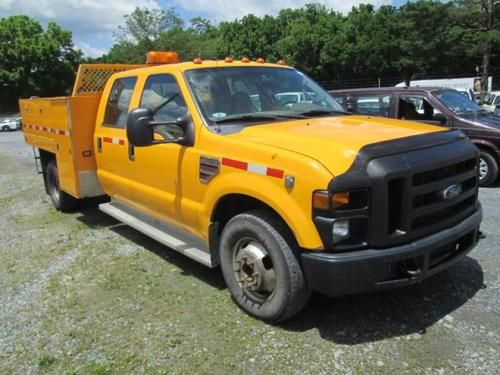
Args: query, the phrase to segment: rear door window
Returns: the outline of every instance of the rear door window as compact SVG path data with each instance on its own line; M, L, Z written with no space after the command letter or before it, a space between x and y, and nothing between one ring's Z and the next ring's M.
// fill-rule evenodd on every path
M393 96L393 94L374 94L352 95L352 100L354 103L356 113L368 115L377 116L388 117L390 110Z

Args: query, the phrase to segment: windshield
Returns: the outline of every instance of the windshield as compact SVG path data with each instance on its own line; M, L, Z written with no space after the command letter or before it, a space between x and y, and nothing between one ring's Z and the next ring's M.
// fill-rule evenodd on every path
M342 106L337 102L325 91L305 75L294 69L273 67L225 67L219 68L193 69L185 73L187 81L201 111L208 125L235 124L249 124L314 116L324 116L346 112Z
M439 90L434 92L434 94L440 101L443 104L451 111L458 115L463 114L482 112L484 111L481 107L463 96L458 92L454 90Z

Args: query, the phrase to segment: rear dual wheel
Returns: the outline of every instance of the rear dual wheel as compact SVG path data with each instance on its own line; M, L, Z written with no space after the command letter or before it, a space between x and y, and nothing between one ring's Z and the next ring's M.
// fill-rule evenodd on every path
M56 162L53 160L48 163L46 170L46 177L47 189L52 202L55 208L60 211L65 212L73 211L78 206L79 200L68 194L60 189L59 180L59 176Z
M223 231L221 238L220 256L222 272L233 299L240 308L250 315L268 322L276 322L286 320L299 312L306 304L310 295L310 291L294 252L296 245L288 229L278 217L265 210L257 210L238 215L229 221Z

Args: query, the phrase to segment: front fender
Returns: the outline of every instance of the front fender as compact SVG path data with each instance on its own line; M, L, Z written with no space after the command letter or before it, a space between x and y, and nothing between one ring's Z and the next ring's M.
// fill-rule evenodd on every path
M496 145L492 142L482 139L477 139L471 138L472 143L478 147L479 149L481 145L482 146L490 149L496 153L499 151Z
M312 190L308 189L307 184L300 184L300 178L293 189L286 189L282 179L276 179L265 176L253 175L243 171L235 171L230 173L220 175L209 184L205 200L202 206L206 211L200 215L201 224L202 228L209 228L211 215L220 200L226 195L235 194L245 195L261 201L276 211L287 224L292 231L300 247L308 249L322 249L323 245L311 217L311 210Z

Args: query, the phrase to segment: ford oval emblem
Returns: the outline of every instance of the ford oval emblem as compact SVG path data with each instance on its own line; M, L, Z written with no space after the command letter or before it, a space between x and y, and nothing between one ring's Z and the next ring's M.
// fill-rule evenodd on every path
M462 186L459 184L454 184L444 188L441 192L441 196L443 200L452 200L459 196L462 192Z

